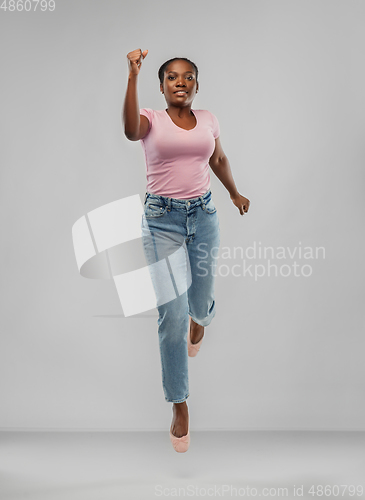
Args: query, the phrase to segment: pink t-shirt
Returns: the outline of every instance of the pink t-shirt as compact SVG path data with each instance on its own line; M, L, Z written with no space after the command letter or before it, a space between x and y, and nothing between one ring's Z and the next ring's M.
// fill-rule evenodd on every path
M214 114L207 110L197 109L192 111L196 118L197 122L196 126L190 130L186 130L176 125L168 114L166 110L155 110L148 108L141 108L140 113L148 118L150 125L146 135L140 140L145 154L146 163L147 191L157 195L180 199L189 199L203 195L210 187L210 181L209 160L215 149L215 140L220 134L219 122Z

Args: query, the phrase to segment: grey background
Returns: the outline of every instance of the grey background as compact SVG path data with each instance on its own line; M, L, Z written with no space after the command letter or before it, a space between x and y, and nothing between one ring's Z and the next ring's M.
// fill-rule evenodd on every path
M128 77L126 54L137 48L150 49L139 76L139 106L163 110L166 104L160 92L157 71L164 61L174 56L188 57L198 65L200 89L192 108L210 109L220 121L222 146L229 160L239 192L251 200L250 214L241 217L221 182L211 173L211 186L221 225L221 247L273 246L325 248L325 259L306 261L314 268L310 277L239 277L218 275L216 283L217 316L209 327L199 356L189 361L190 395L188 401L191 429L281 429L364 430L364 258L364 73L363 59L365 2L359 1L302 1L149 2L61 0L53 13L2 12L0 17L1 85L1 265L0 428L5 429L81 429L166 430L173 415L163 397L155 311L125 319L113 281L85 279L78 274L70 231L75 221L91 210L115 200L138 193L143 198L146 184L144 158L141 144L125 139L120 118ZM293 262L289 259L274 261L279 265ZM251 264L267 262L256 258Z

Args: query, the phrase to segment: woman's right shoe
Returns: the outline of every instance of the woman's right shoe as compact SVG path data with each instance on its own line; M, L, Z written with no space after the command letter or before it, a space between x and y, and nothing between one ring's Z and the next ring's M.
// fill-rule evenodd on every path
M189 429L187 434L179 438L173 435L170 427L170 439L175 450L176 451L182 453L187 451L189 447L190 443L190 434Z
M191 322L191 318L189 315L189 323L187 340L188 354L188 356L193 357L195 357L197 354L199 350L201 345L204 338L204 335L198 343L194 344L191 343L190 334Z

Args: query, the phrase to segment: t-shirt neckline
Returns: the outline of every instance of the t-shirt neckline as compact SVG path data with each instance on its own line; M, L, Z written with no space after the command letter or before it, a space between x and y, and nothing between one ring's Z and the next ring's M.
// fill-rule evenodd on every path
M165 110L164 110L167 117L172 124L174 126L180 129L181 130L188 132L190 132L196 129L198 125L198 120L197 116L194 111L194 110L191 109L191 110L194 115L196 120L196 124L194 128L190 129L185 129L176 125L176 124L172 119L168 113L166 107Z

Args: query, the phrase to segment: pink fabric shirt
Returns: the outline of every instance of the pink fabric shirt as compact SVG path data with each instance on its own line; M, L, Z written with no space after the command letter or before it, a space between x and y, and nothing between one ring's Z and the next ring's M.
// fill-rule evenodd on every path
M210 187L210 181L209 160L215 149L215 139L219 137L220 133L219 123L215 115L209 111L200 109L191 110L196 117L197 123L193 129L186 130L176 125L165 110L155 110L148 108L141 108L140 113L148 118L150 125L146 135L140 140L145 154L147 184L146 191L158 195L185 200L203 195Z

